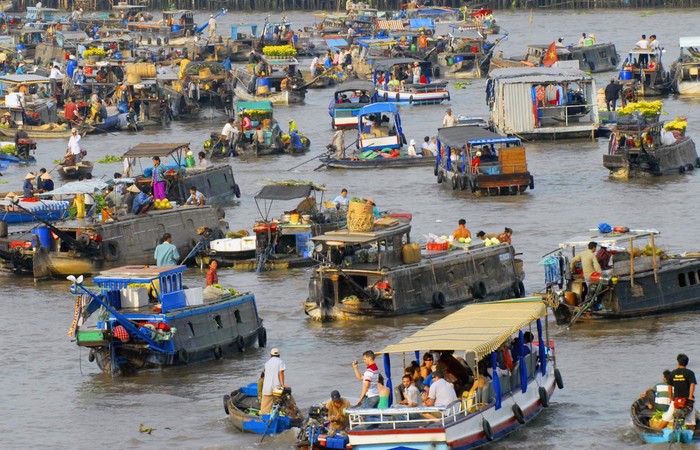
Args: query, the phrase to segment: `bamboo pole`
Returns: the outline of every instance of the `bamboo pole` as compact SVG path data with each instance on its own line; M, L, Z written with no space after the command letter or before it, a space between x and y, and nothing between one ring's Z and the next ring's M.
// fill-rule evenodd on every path
M634 262L633 241L632 237L630 237L629 242L630 247L629 251L630 257L630 282L631 286L634 286Z

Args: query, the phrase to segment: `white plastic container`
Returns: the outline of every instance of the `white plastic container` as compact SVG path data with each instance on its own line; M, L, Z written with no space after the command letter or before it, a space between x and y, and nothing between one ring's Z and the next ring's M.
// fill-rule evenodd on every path
M8 93L5 97L5 102L6 106L11 107L21 107L24 103L24 93L17 92Z
M139 308L148 305L148 292L147 288L143 287L139 287L137 288L124 288L120 290L121 304L121 308Z
M186 299L186 306L195 306L203 304L203 287L197 287L193 288L185 289L184 291Z

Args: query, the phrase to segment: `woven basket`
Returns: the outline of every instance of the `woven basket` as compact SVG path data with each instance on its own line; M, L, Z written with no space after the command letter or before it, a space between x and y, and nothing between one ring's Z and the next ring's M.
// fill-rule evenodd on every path
M374 220L374 216L372 208L364 203L354 202L350 202L348 206L348 212L346 217L347 221L347 227L349 231L358 232L364 232L371 231Z

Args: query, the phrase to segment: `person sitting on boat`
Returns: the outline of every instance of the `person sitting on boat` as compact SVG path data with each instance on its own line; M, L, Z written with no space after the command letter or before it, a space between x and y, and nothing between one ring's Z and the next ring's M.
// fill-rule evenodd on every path
M136 187L139 191L135 196L133 201L132 206L131 212L136 215L141 215L146 213L150 209L153 204L153 196L145 193Z
M1 119L0 120L0 124L7 127L8 128L14 128L16 124L15 123L12 119L10 113L8 112L4 112Z
M472 159L470 164L472 173L479 173L479 168L480 168L482 152L481 151L477 151L475 155Z
M178 265L180 256L177 247L172 244L172 237L170 233L165 233L162 238L161 244L156 247L154 253L154 257L157 266L173 266Z
M24 179L23 188L23 194L24 198L30 198L34 197L34 187L33 183L35 176L32 172L28 172Z
M43 168L44 172L40 176L41 183L39 188L41 193L42 192L50 192L54 190L54 183L50 174L44 169Z
M387 84L387 88L392 91L399 91L400 89L400 82L395 76L391 75L390 80ZM369 96L368 98L367 96L368 100L366 103L369 103Z
M584 46L587 38L586 33L582 33L582 35L578 42L578 46Z
M563 37L559 37L555 44L555 47L562 48L566 47L566 45L564 43L564 39Z
M65 105L64 110L64 117L67 122L72 126L78 122L82 120L82 118L79 113L78 107L73 98L74 97L69 97L68 101Z
M348 194L348 190L345 188L343 188L340 194L333 199L332 201L336 206L337 209L343 208L347 208L349 204Z
M441 369L437 369L433 374L433 383L431 384L428 392L423 394L423 398L422 398L424 406L429 406L446 407L448 406L457 400L455 390L451 384L445 380L445 372Z
M501 243L507 243L510 245L512 244L511 241L512 234L513 232L511 228L507 227L505 227L504 232L498 235L497 238Z
M294 119L289 119L289 128L288 133L290 134L294 132L298 133L298 127Z
M349 425L349 416L345 410L351 406L349 401L345 398L341 396L338 390L333 390L331 393L331 399L324 404L328 412L326 417L329 423L328 427L330 436L345 432Z
M406 153L408 157L417 157L422 156L417 153L416 148L416 143L414 139L411 139Z
M656 413L656 411L661 411L665 412L669 409L671 400L669 393L669 386L671 379L671 370L664 370L662 374L663 381L655 386L656 387L648 389L639 397L644 399L642 407L637 412L638 418L646 425L652 425L649 421Z
M415 381L410 374L405 374L402 378L402 386L400 387L400 391L403 399L398 402L398 405L408 407L414 407L421 406L421 395L420 391L416 385Z
M477 371L474 382L469 390L466 394L467 402L467 412L473 412L479 408L479 405L488 404L489 402L488 396L489 388L492 379L488 372L488 365L486 359L482 359L477 365Z
M244 132L248 131L252 131L253 127L251 118L249 114L245 112L243 112L241 118L241 126Z
M452 350L442 350L437 362L437 369L442 370L445 375L444 378L448 381L454 384L455 391L458 392L465 388L469 388L473 380L473 374L471 369L464 361L457 358L453 355L454 351Z
M198 165L199 168L204 168L208 167L210 163L209 162L206 158L206 153L203 151L199 151L198 156L199 160Z
M681 417L685 416L685 427L694 431L696 424L696 420L694 404L694 394L697 382L694 372L686 368L689 362L688 356L684 354L678 354L677 359L678 367L671 372L669 386L669 393L672 399L668 410L664 413L659 428L663 429L672 421L676 418L676 409Z
M657 50L660 48L660 44L655 34L651 34L653 35L650 35L648 44L650 49Z
M126 207L126 211L133 211L133 206L136 195L141 192L139 188L133 184L126 188L125 195L124 193L123 203Z
M464 219L459 219L458 224L458 228L453 231L452 235L455 240L457 240L462 238L464 239L471 238L471 232L466 227L466 220Z
M377 405L377 409L385 409L390 407L390 401L391 389L385 385L384 376L381 373L378 375L377 386L379 393L379 402Z
M196 161L194 157L194 153L190 150L188 150L186 154L185 163L186 168L191 168L196 166Z
M193 206L205 206L205 198L203 194L194 186L190 186L189 189L190 194L185 203L186 205Z

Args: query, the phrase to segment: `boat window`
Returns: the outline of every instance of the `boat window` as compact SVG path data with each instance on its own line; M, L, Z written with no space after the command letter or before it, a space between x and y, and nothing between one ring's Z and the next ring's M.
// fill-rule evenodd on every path
M679 287L685 287L687 286L687 282L686 275L685 273L679 273L678 276Z
M193 329L193 324L191 322L187 322L187 325L190 331L191 336L195 337L194 327Z
M236 320L236 323L242 323L241 315L239 310L235 310L234 312L234 316Z
M692 285L696 285L697 283L696 273L694 272L689 272L688 275L689 283L692 287Z
M216 325L216 328L219 329L223 328L223 327L220 315L215 315L214 317L214 321Z

